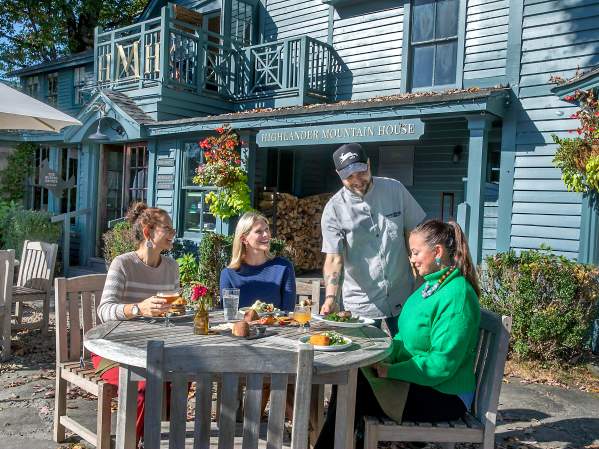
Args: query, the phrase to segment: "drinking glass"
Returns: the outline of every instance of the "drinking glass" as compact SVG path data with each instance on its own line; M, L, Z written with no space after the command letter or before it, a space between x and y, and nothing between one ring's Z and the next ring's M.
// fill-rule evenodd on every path
M171 304L180 297L179 291L163 291L161 292L157 292L155 296L162 298L166 300L167 304ZM170 309L165 312L165 322L164 326L167 327L174 326L174 324L170 323L170 317L173 315Z
M302 325L302 332L305 333L307 329L306 325L308 324L311 319L311 306L304 306L297 304L294 309L293 319Z
M223 304L224 318L227 321L231 321L236 320L238 311L240 289L223 289L222 304Z

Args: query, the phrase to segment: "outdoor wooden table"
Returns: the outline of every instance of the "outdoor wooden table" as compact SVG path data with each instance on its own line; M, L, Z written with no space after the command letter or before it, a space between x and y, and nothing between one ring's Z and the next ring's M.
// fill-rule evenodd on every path
M108 322L97 326L86 334L84 345L88 350L102 357L118 362L120 366L116 445L116 449L135 449L135 425L137 386L136 381L144 379L146 363L146 345L148 340L164 340L165 346L208 345L256 345L270 347L293 346L303 334L301 329L295 326L271 327L267 330L275 333L265 338L250 340L239 339L224 335L209 335L201 336L193 334L193 324L190 319L177 319L175 326L165 327L162 319L154 322L140 319ZM354 344L349 349L339 352L329 352L315 351L313 384L321 388L325 384L338 384L335 442L335 449L350 449L354 448L353 429L357 372L358 368L372 364L387 357L391 351L391 338L381 330L371 326L356 328L339 328L320 322L312 322L309 333L314 333L333 329L351 338ZM210 314L212 324L224 321L221 311ZM226 360L227 352L223 350L223 359ZM322 411L322 403L317 413Z

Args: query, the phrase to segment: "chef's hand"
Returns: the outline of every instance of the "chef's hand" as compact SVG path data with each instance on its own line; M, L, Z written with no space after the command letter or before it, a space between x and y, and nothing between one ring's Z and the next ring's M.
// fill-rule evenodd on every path
M336 309L336 303L334 298L332 297L327 297L324 303L321 308L320 313L322 315L326 315L331 313L335 311Z
M374 365L373 366L377 374L377 377L382 378L387 378L389 364L383 362L379 362Z

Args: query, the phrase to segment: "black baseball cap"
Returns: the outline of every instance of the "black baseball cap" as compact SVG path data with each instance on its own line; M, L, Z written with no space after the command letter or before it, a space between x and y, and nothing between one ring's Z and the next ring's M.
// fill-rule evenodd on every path
M348 143L350 144L345 144L340 147L333 153L333 157L336 170L341 178L341 179L345 179L352 175L353 173L366 171L368 168L367 162L368 158L362 146L356 143Z

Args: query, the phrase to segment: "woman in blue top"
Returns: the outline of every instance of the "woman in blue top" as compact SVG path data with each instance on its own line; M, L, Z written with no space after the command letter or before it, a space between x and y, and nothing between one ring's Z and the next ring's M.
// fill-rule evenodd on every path
M233 245L231 263L220 273L220 289L222 298L222 290L226 288L238 288L240 292L239 307L249 307L257 300L272 304L279 309L287 311L293 311L296 300L295 275L292 263L283 257L273 257L269 250L270 246L271 235L267 219L262 215L256 212L247 212L240 219L236 227Z

